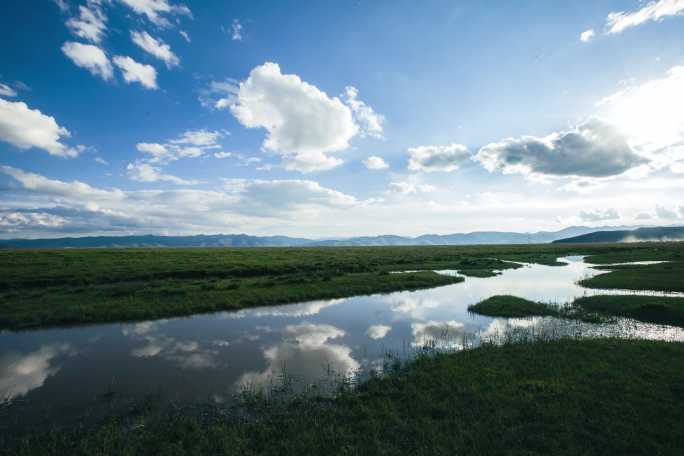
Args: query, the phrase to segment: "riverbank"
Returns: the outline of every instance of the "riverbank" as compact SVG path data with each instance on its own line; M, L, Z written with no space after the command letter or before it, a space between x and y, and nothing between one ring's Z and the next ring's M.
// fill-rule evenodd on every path
M673 261L661 267L670 272L660 286L675 290L681 287L683 243L663 244L623 244L574 246L556 245L318 248L211 249L113 249L26 251L0 251L0 329L20 329L105 322L146 320L309 300L348 297L356 295L426 288L455 283L463 279L436 275L431 270L453 269L472 277L489 277L501 270L521 267L520 261L563 267L557 257L573 254L592 255L592 260L630 261L660 259ZM624 287L625 282L648 288L654 282L631 275L613 280L612 287ZM620 270L599 276L602 286ZM423 270L419 273L393 274L389 272ZM637 273L650 278L648 268Z
M177 409L154 413L147 411L68 431L42 432L24 440L14 454L130 455L147 454L387 454L680 454L684 448L684 407L684 344L604 339L582 340L563 339L480 347L456 353L424 356L379 378L372 379L334 399L304 399L270 409L259 402L252 414L224 415L219 408L190 411Z

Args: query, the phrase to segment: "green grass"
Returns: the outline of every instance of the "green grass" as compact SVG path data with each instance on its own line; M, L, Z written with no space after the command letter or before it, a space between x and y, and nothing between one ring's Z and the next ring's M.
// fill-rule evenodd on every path
M670 259L684 258L684 242L655 245L651 244L623 244L578 246L556 245L380 247L216 249L99 249L67 250L0 250L0 329L23 329L57 325L152 319L291 302L423 288L455 283L458 279L441 277L431 273L389 275L390 271L455 269L470 277L490 277L500 270L521 267L511 261L533 262L551 265L563 265L555 260L562 255L586 254L598 259L639 260L666 257ZM675 263L675 268L662 279L659 286L674 290L682 288L680 263ZM656 278L644 282L644 287L651 288Z
M595 296L579 298L573 302L574 306L589 312L632 318L644 322L677 326L684 327L684 298L674 298L634 295L627 296Z
M118 321L155 319L161 316L177 316L208 312L322 299L329 299L358 295L428 288L462 282L464 278L447 276L427 271L405 274L371 273L350 273L337 276L306 275L235 279L158 280L126 282L77 287L58 287L21 294L23 300L9 299L0 306L0 328L25 329L50 325L62 325Z
M681 455L684 449L684 344L659 342L600 339L579 341L567 340L488 346L457 353L422 357L382 378L373 379L333 399L310 399L295 401L282 408L239 415L225 414L218 408L191 411L175 409L162 413L144 413L66 431L40 432L23 439L23 446L8 449L6 454L27 455L53 454L88 455L193 454L230 455L371 454L386 455L405 454L426 455L447 454L574 455L637 454Z
M489 298L474 305L468 307L469 311L479 314L494 317L517 318L535 316L559 316L558 309L550 305L531 301L518 297L507 295L497 295Z
M647 265L627 265L607 266L600 268L612 271L580 281L580 285L590 288L603 289L653 290L658 291L684 291L684 261Z

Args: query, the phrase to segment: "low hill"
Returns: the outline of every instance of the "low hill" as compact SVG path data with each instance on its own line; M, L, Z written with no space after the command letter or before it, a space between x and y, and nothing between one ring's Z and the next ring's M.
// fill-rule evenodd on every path
M152 247L277 247L300 246L369 246L452 245L504 244L548 243L560 239L586 234L598 228L575 226L553 232L543 231L531 233L487 231L441 235L435 234L427 234L416 237L407 237L392 235L357 237L341 239L318 240L281 236L252 236L244 234L230 234L179 236L138 235L124 236L94 236L36 239L18 239L0 240L0 248L129 248ZM603 227L597 229L610 230L623 230L627 227Z
M556 240L552 243L609 243L632 242L680 241L684 241L684 227L652 227L648 228L640 228L632 230L599 231L572 237Z

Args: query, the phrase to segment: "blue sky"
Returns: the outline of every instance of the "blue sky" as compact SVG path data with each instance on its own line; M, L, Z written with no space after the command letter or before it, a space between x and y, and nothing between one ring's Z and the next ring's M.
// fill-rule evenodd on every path
M684 217L684 0L560 2L375 1L249 2L146 0L3 1L0 85L0 237L152 233L179 234L240 232L322 237L391 233L409 235L487 230L554 230L568 225L679 224Z

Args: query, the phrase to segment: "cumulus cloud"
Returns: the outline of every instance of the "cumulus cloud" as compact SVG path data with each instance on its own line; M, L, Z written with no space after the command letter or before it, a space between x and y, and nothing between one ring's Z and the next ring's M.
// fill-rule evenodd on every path
M158 40L154 38L146 32L131 31L131 38L134 43L142 49L153 56L163 61L169 69L170 68L179 65L180 61L178 57L173 53L169 45L165 43L160 39Z
M181 30L180 32L179 30L179 34L183 37L186 42L190 43L191 41L191 39L189 35L186 31Z
M178 137L163 143L153 143L141 142L136 145L137 150L143 154L143 158L137 160L127 166L127 174L130 179L142 182L151 182L164 181L182 185L192 185L200 183L195 180L188 180L162 172L160 166L166 165L171 162L186 158L194 158L203 156L208 152L222 147L218 144L219 139L223 137L224 133L217 131L212 131L204 129L188 130Z
M98 1L89 0L86 5L79 6L79 16L68 19L66 24L70 31L78 37L94 43L99 44L106 30L106 23L107 17L102 11Z
M358 98L358 91L355 87L349 86L345 88L344 102L351 108L354 118L359 126L359 133L361 137L368 136L376 138L383 138L383 130L384 116L375 112L372 108Z
M369 337L376 340L384 338L391 329L391 327L386 325L371 325L366 332Z
M192 13L188 7L182 4L176 5L172 4L167 0L118 0L133 10L136 14L143 15L152 23L157 26L166 28L172 25L166 16L177 15L184 15L192 18Z
M591 41L594 37L596 32L592 29L587 29L589 30L583 31L580 35L580 40L585 43Z
M164 164L184 158L193 158L202 156L209 151L221 148L219 141L225 134L221 132L202 129L196 130L188 130L178 137L170 140L162 144L141 142L136 145L137 150L145 154L145 161L158 164Z
M248 128L265 128L268 133L263 145L265 149L281 154L284 159L286 168L306 172L329 169L343 163L338 159L325 154L348 149L350 139L359 132L359 128L355 122L350 108L340 101L337 97L331 98L316 87L301 80L296 74L282 74L277 64L268 62L253 69L247 79L240 83L234 101L228 105L231 111L241 124Z
M182 189L138 190L102 189L77 181L67 182L53 179L7 166L0 166L0 173L10 177L10 183L3 185L0 209L9 212L18 212L17 208L31 208L31 212L45 212L64 216L69 221L54 232L122 232L126 233L156 230L162 232L191 233L224 232L228 230L248 230L273 224L282 230L283 222L301 224L304 220L319 217L321 213L335 209L349 209L359 204L354 197L323 186L313 181L285 180L227 180L222 188L214 190ZM7 201L12 201L13 210L7 210Z
M649 220L653 218L653 216L652 215L648 213L642 212L643 213L639 213L635 216L635 220Z
M217 367L219 363L217 359L219 351L213 348L206 347L194 340L180 339L163 334L158 330L160 322L145 322L126 327L121 332L126 336L130 337L133 341L143 343L131 351L132 356L140 358L151 358L156 357L176 364L185 369L205 369ZM222 346L216 343L211 346Z
M417 345L421 346L434 344L445 345L459 345L455 340L463 336L464 328L464 323L453 321L430 321L423 323L412 323L411 327L414 340L413 345Z
M615 209L611 208L603 210L599 209L590 211L581 211L579 215L580 219L585 222L593 222L611 220L619 219L620 217L619 213Z
M365 165L367 169L372 170L380 170L389 168L389 166L384 159L378 156L369 156L367 159L363 160L363 164Z
M333 372L344 377L351 375L359 369L360 365L351 355L351 348L345 345L329 343L331 340L339 338L345 335L345 331L330 325L305 323L298 325L288 325L284 331L285 341L265 349L263 353L268 365L266 369L260 372L249 372L243 375L237 382L237 387L243 389L261 389L266 387L281 378L284 368L289 372L295 372L299 378L303 378L307 382L315 382L323 379L326 372Z
M243 38L242 33L243 27L239 20L238 19L234 19L231 25L231 39L234 41L242 41Z
M524 136L519 138L509 138L497 143L489 144L480 149L474 158L490 172L500 171L505 174L516 173L527 175L596 177L603 177L619 175L635 167L647 163L646 159L637 154L628 143L624 135L612 125L598 119L592 119L569 131L554 133L545 137Z
M67 129L58 125L54 117L45 115L36 109L30 109L24 102L13 102L0 99L0 139L22 149L38 148L46 151L52 155L71 158L76 157L83 149L82 145L75 148L67 146L61 142L62 138L67 138L71 135Z
M102 49L94 45L78 43L79 42L66 42L62 47L63 52L75 65L86 69L94 75L100 77L105 80L111 79L113 75L113 69L108 57Z
M155 68L150 65L138 63L130 57L126 56L115 56L113 59L114 63L122 72L124 79L127 83L138 82L144 87L148 89L154 90L158 89L156 78L157 74Z
M438 171L449 172L456 170L464 162L470 158L469 152L466 146L459 144L452 144L445 146L422 146L408 149L409 157L408 169L411 171L434 172Z
M132 180L140 182L168 182L180 185L197 185L199 182L195 180L188 180L180 178L179 177L163 173L159 167L156 167L146 162L136 161L136 162L127 164L127 175Z
M684 0L659 0L650 2L645 6L635 11L628 12L622 11L609 13L606 22L606 33L611 34L619 33L629 28L637 26L649 21L659 21L667 17L676 16L680 16L684 14Z
M57 373L60 369L58 362L60 357L73 352L69 344L50 344L25 355L18 353L10 352L0 357L0 403L20 397L37 388L41 387L47 378Z
M11 87L5 84L1 83L0 84L0 96L11 97L15 97L17 96L17 92Z

